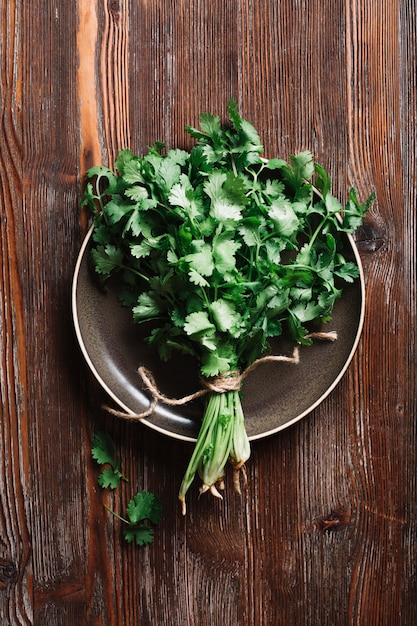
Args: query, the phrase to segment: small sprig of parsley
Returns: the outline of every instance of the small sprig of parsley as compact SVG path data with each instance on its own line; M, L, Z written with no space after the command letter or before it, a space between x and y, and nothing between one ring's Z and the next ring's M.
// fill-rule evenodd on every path
M98 484L103 488L107 488L114 489L119 486L121 480L128 481L127 479L120 470L120 456L117 451L113 441L109 434L102 432L97 432L93 437L91 454L98 464L103 465L110 465L106 468L98 475Z
M134 543L139 546L149 545L153 540L154 536L154 530L150 524L158 524L160 520L162 508L159 498L151 492L145 491L141 491L134 496L130 501L126 509L126 515L127 519L117 514L105 505L105 508L125 525L123 533L125 538L128 543Z

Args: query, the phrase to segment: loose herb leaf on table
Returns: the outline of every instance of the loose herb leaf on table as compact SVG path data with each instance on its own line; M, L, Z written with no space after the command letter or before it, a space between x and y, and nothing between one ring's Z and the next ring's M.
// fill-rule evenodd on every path
M118 154L114 172L101 165L89 170L83 204L91 208L94 216L93 245L92 254L96 270L104 282L115 274L120 282L120 301L131 308L134 322L150 326L147 342L157 350L162 360L168 360L178 351L194 356L202 377L224 384L224 379L237 380L235 388L209 394L197 442L178 496L185 512L185 495L197 472L203 481L200 491L219 496L228 459L235 469L234 485L239 489L238 473L251 453L241 405L239 376L270 350L269 339L284 334L297 345L311 345L311 328L330 322L334 303L341 297L343 282L351 282L359 276L358 266L344 255L345 233L351 233L361 224L374 196L361 205L352 189L344 208L331 193L331 180L324 168L315 162L309 151L290 156L290 160L262 158L263 146L254 125L240 117L236 103L232 100L228 104L229 124L222 125L219 117L208 113L201 114L199 129L187 126L186 130L196 141L191 150L171 149L166 151L162 142L152 146L144 156L136 156L127 148Z
M127 479L120 470L120 457L112 439L107 433L102 432L94 433L91 452L93 458L101 465L110 465L106 468L98 475L98 483L101 487L114 489L119 486L121 480L127 481Z
M152 493L147 491L141 491L134 496L130 501L126 510L126 515L127 519L120 516L106 506L107 510L124 523L124 537L128 543L136 542L136 545L143 546L152 543L154 536L154 529L150 524L158 524L160 520L162 508L159 498Z

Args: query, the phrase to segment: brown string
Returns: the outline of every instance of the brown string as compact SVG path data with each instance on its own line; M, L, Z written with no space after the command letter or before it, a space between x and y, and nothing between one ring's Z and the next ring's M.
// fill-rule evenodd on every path
M118 417L135 420L141 420L151 415L154 411L158 403L161 402L169 406L177 406L186 404L209 393L224 393L228 391L236 391L240 390L244 379L255 369L261 364L269 362L284 362L294 364L299 364L299 348L294 348L292 357L281 355L269 355L261 357L255 361L241 373L237 371L231 371L223 373L218 376L211 379L201 379L202 388L191 394L178 399L167 397L160 392L153 376L151 372L144 367L138 368L138 372L145 386L152 393L152 404L142 413L138 414L128 413L105 406L103 407L110 413ZM337 339L337 333L333 331L326 333L321 332L315 333L311 333L305 338L334 341Z

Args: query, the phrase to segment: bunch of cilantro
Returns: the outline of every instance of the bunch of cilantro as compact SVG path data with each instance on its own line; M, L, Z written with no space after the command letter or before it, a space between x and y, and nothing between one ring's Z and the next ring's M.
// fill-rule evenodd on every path
M373 197L360 205L353 189L344 208L331 193L331 181L323 167L314 162L310 152L303 152L286 160L262 158L263 149L258 133L251 123L241 118L235 100L228 103L229 123L222 125L219 117L208 113L200 114L200 129L185 127L196 143L190 151L172 149L165 152L163 143L154 144L142 158L125 149L118 154L114 172L103 166L90 168L83 203L91 208L94 214L93 247L92 253L96 270L105 281L117 273L122 303L131 306L134 322L150 324L148 341L166 361L178 350L196 357L200 373L205 378L241 373L259 357L269 351L269 339L284 334L298 344L309 345L309 325L330 321L335 301L340 297L342 281L352 282L359 274L357 265L343 256L344 233L351 233L360 226ZM221 485L228 459L238 472L250 454L239 390L209 395L199 436L179 493L185 512L185 495L197 471L203 482L201 489L220 496L216 486Z

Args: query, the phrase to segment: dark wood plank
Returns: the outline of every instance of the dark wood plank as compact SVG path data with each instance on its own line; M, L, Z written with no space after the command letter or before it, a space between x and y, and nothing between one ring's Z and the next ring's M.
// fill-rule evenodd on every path
M23 235L19 219L22 205L22 169L21 165L22 123L21 65L19 57L19 3L10 2L1 12L1 28L4 35L0 41L0 82L1 104L0 161L0 341L1 348L0 373L1 408L0 413L0 478L1 482L0 499L0 622L5 623L29 624L31 616L31 562L29 508L28 422L27 385L27 364L24 319L22 266L20 253Z
M5 624L201 625L248 624L255 626L294 624L412 626L417 622L415 364L416 274L416 15L413 1L335 0L330 10L317 0L269 2L265 0L173 2L165 0L89 2L50 4L13 2L2 8L0 59L1 124L0 129L0 338L1 342L0 531L0 621ZM191 490L186 518L181 516L177 492L192 446L166 438L141 425L113 418L100 405L108 400L84 364L73 333L70 306L71 280L76 257L87 228L87 217L79 208L85 172L94 163L112 164L120 147L140 152L159 139L169 147L190 145L183 125L197 125L200 112L206 109L225 117L228 98L237 97L242 113L258 127L268 156L284 156L308 148L331 173L336 194L343 200L352 184L363 198L375 187L378 199L356 238L363 258L367 290L366 320L358 351L342 382L312 414L284 432L253 444L247 492L240 498L228 490L222 502L198 495L197 484ZM164 514L151 546L141 549L124 543L119 523L102 505L123 514L130 497L143 488L161 496ZM96 430L107 430L117 443L129 482L111 494L97 486L98 467L90 457L91 438Z

